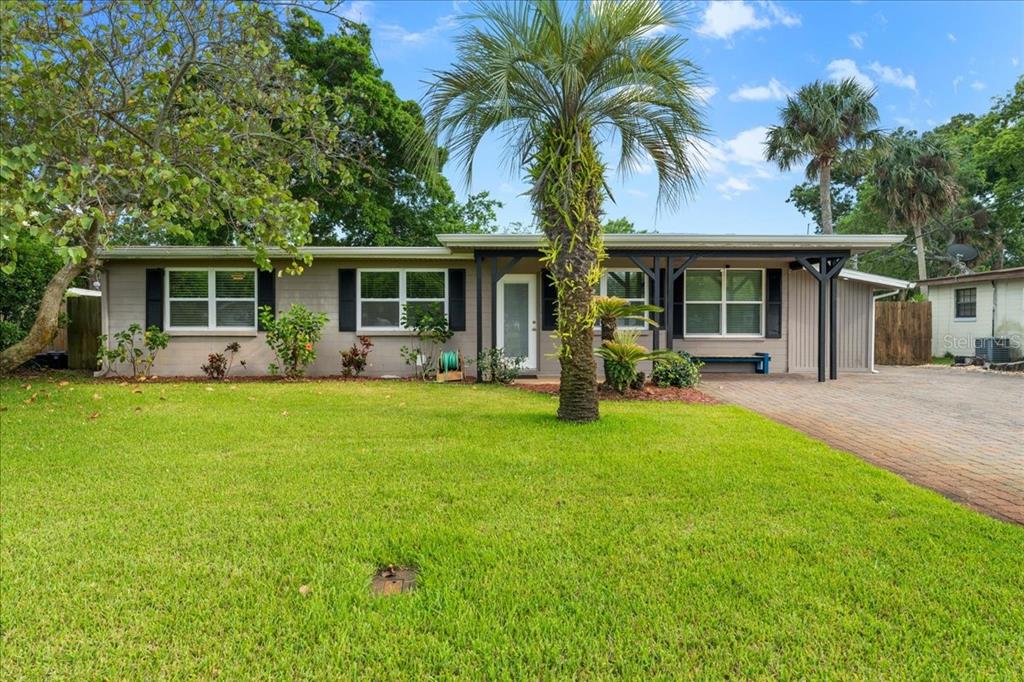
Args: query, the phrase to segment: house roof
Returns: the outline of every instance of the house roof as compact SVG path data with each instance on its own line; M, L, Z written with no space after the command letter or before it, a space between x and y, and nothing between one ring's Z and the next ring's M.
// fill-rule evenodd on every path
M838 276L842 279L872 284L878 288L906 290L914 286L913 282L856 270L844 268Z
M849 250L855 254L896 245L906 238L901 235L878 234L832 235L754 235L730 234L656 233L652 234L608 234L604 236L605 247L611 249L700 249L709 250L718 249L743 250L791 249L796 250L825 249ZM514 248L528 249L539 248L545 243L542 234L497 234L442 234L437 237L443 245L453 249L493 248L497 249Z
M723 235L662 233L658 234L605 234L605 246L610 249L637 249L720 250L743 251L833 249L859 253L892 246L904 240L902 235ZM442 246L428 247L374 246L370 247L328 246L304 247L302 251L314 257L454 259L466 259L476 249L540 249L545 242L541 234L497 234L443 234L437 236ZM245 247L167 246L127 246L105 249L100 252L100 258L110 260L153 259L169 258L186 259L202 259L221 258L250 260L253 252ZM287 258L290 254L280 249L267 249L271 258Z
M253 260L253 251L247 247L229 246L202 247L192 246L126 246L101 250L99 255L101 259L112 260L164 259L169 258L188 260L197 259L234 259ZM446 247L412 247L390 246L356 247L310 246L300 250L314 257L377 258L463 259L469 258L468 254L455 254ZM267 249L270 258L291 258L290 254L279 248Z
M986 281L995 280L1024 278L1024 267L1015 267L991 271L937 278L933 278L919 281L918 284L923 284L931 286L935 285L954 284Z

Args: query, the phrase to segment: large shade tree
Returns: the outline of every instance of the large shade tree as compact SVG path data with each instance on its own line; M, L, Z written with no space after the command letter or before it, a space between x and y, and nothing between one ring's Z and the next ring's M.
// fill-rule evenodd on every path
M822 233L829 234L833 232L831 179L833 167L842 157L852 160L882 140L882 134L874 127L879 119L878 110L871 101L875 91L866 89L851 78L836 82L816 81L800 88L780 110L781 123L769 128L764 151L766 160L777 163L782 170L789 170L799 163L807 162L805 169L808 180L817 180L819 188L820 217L819 224Z
M96 267L100 248L111 243L123 243L125 235L144 234L155 240L206 231L251 248L259 265L269 267L268 248L279 247L296 258L292 266L299 268L316 202L294 197L289 188L295 175L318 179L356 155L326 116L325 100L283 50L280 4L204 2L200 0L158 0L134 3L117 0L93 0L89 2L21 2L0 4L0 71L2 157L0 163L0 258L4 272L16 272L19 245L30 241L53 246L63 262L43 293L34 324L25 339L0 353L0 368L10 370L43 348L56 329L60 301L69 283L86 269Z
M678 54L685 40L670 29L679 23L684 6L648 0L579 3L569 7L557 0L478 5L467 28L457 40L457 62L451 69L434 73L427 98L427 122L471 179L475 152L487 133L503 134L512 167L526 170L535 217L546 239L544 257L556 288L559 313L556 332L561 366L560 419L582 422L598 419L596 365L592 347L595 310L592 299L604 255L601 220L603 203L607 195L606 168L599 146L604 139L617 139L620 171L628 172L650 158L658 175L661 201L672 204L692 190L699 176L701 137L706 131L700 108L698 69Z

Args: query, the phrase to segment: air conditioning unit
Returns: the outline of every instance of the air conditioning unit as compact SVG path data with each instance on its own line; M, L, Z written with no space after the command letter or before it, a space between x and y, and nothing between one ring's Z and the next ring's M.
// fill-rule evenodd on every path
M1009 363L1013 358L1013 347L1010 338L986 337L975 339L975 356L979 358L983 359L989 363Z

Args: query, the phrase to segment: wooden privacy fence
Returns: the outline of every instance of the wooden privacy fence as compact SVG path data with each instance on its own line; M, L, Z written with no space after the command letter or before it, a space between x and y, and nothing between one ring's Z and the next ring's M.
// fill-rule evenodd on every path
M896 365L912 365L928 363L931 359L932 310L930 301L901 302L879 301L875 303L875 364Z
M69 319L67 329L67 343L68 365L69 369L96 369L96 355L99 347L98 338L101 326L101 297L77 296L66 298L66 311Z

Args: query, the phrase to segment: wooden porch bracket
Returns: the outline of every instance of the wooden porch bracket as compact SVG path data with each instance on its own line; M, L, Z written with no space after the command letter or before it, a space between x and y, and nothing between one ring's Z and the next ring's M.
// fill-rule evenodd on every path
M818 343L817 376L819 382L826 382L825 359L826 350L825 343L826 292L829 300L828 311L829 342L828 347L829 363L829 378L834 379L838 378L837 321L837 286L835 279L849 257L844 255L835 257L822 256L818 258L818 269L814 267L806 257L800 256L796 258L798 263L818 281Z

